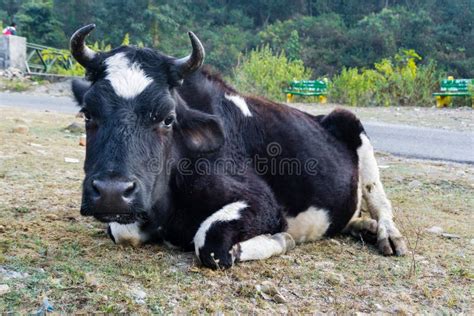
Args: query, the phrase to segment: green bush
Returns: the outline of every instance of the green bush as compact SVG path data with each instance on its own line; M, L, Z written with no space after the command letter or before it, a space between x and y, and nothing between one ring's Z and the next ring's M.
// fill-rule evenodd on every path
M402 106L406 105L417 106L430 106L434 104L434 99L431 94L435 89L439 78L439 74L436 70L436 65L432 62L420 66L416 63L422 58L413 50L404 50L390 59L383 59L379 62L374 64L374 69L366 69L360 70L356 68L344 68L339 75L336 75L329 86L329 97L331 101L356 106Z
M308 80L312 75L311 69L305 67L301 60L289 60L284 52L276 53L267 45L251 51L248 55L243 57L239 64L234 68L232 81L237 88L241 91L258 95L263 95L271 99L283 101L286 97L282 91L289 81L296 80Z

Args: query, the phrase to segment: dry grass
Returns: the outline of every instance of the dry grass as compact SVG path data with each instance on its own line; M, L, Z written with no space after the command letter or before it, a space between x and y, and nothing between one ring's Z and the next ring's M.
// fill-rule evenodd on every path
M84 149L78 146L78 136L65 133L62 129L75 118L70 115L0 108L0 266L9 271L28 273L16 278L6 278L5 270L0 270L0 284L8 284L10 292L0 296L0 312L37 312L46 296L57 312L167 312L214 313L220 311L248 313L308 313L333 311L342 313L365 312L433 313L434 312L472 314L473 288L473 248L474 170L473 166L414 161L379 155L385 185L395 208L396 220L415 253L404 258L381 257L373 247L347 237L301 245L287 255L259 262L241 264L228 271L212 271L200 267L192 254L169 250L160 246L148 246L136 249L116 247L105 235L102 225L79 215L80 191ZM267 280L272 281L286 299L285 304L267 300L256 290L256 286ZM425 231L433 225L442 226L447 232L457 234L461 238L449 239ZM26 136L9 132L19 118L31 128ZM143 290L147 295L141 303L137 303L137 290ZM65 157L81 159L77 164L64 162Z

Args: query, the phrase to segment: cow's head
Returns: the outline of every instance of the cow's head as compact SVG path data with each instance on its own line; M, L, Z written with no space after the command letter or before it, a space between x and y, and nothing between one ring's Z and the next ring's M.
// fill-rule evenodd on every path
M104 222L130 223L139 220L160 216L160 212L166 212L170 206L170 175L173 171L173 165L184 156L217 150L223 144L223 133L219 121L212 115L190 109L179 96L176 89L186 77L200 68L204 59L204 50L200 41L193 33L189 33L192 45L192 53L187 57L179 59L167 56L150 49L123 46L107 52L95 52L85 45L85 37L94 29L96 25L88 25L78 30L71 38L71 51L74 57L87 71L89 83L77 81L73 83L73 92L82 109L86 122L87 143L81 214L91 215Z

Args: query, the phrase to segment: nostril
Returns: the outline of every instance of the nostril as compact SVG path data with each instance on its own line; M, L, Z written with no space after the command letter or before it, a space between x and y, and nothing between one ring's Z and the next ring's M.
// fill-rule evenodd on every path
M135 191L136 187L136 183L134 182L129 182L127 185L127 186L124 191L123 196L127 198L128 197L130 197Z
M98 196L100 196L101 195L99 183L97 180L93 180L92 183L92 188L94 193Z

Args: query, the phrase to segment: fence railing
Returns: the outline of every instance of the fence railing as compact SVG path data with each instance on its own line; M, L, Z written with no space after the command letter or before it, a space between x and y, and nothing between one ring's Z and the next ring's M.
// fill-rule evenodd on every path
M42 45L31 43L26 43L27 51L27 57L26 64L27 72L31 74L50 74L53 66L59 64L59 66L65 69L71 69L73 65L72 57L67 51L54 48Z

